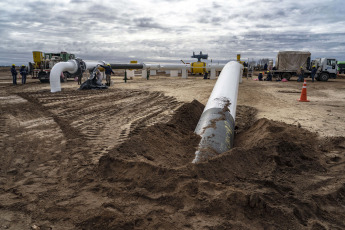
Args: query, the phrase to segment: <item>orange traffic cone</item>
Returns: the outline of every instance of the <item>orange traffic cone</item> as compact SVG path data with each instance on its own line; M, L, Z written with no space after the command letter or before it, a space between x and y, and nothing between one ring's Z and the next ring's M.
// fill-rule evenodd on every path
M307 100L307 93L306 80L304 80L303 86L301 94L299 101L302 102L309 102L309 100Z

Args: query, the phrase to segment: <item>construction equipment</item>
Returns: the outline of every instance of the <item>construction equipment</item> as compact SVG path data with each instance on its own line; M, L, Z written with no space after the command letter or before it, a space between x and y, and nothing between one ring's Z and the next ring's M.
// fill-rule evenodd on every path
M206 71L206 64L205 62L201 62L201 59L208 59L208 54L202 54L202 51L200 51L200 54L195 54L195 52L193 52L193 56L190 57L192 58L196 58L199 60L196 62L192 62L191 65L191 72L192 74L196 74L203 75Z
M75 56L76 55L65 52L55 53L44 53L40 51L33 51L33 63L29 62L28 69L28 73L33 76L32 77L32 78L36 78L40 80L42 83L45 82L49 82L50 76L50 72L52 68L56 63L60 62L64 62L75 58ZM69 78L73 78L74 76L68 72L64 72L61 76L61 82L65 82Z

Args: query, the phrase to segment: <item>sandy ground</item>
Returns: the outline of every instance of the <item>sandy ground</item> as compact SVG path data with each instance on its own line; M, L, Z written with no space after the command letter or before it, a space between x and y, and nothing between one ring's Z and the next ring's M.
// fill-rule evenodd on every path
M0 74L0 229L212 229L345 229L345 158L344 119L345 79L333 79L326 82L307 82L307 94L310 102L299 102L302 85L294 78L288 82L260 82L245 78L240 86L236 124L238 126L234 149L202 164L191 164L199 138L192 133L216 81L193 76L186 79L161 75L143 79L139 76L125 83L122 76L113 76L114 85L108 90L77 91L78 85L73 80L62 84L62 92L51 94L49 85L29 78L26 85L11 86L10 72L4 69Z

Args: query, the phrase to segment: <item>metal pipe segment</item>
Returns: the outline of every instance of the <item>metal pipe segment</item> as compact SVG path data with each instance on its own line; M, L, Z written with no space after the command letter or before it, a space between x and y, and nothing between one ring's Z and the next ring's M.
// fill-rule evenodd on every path
M227 63L221 72L211 94L194 132L202 137L197 150L195 153L195 158L192 163L196 163L201 162L209 158L230 150L233 146L235 123L238 89L239 84L242 78L243 66L237 62L233 61Z
M82 74L87 68L88 70L92 69L98 65L102 65L106 63L99 61L84 61L80 59L76 58L78 59L70 60L67 62L60 62L54 65L50 73L50 81L51 91L52 93L61 91L61 88L60 77L63 72L67 71L72 74Z
M74 73L78 70L78 66L76 61L75 60L71 60L67 62L60 62L54 65L50 73L50 81L51 91L52 93L61 91L61 87L60 78L61 74L65 71L67 71L73 74Z
M111 68L114 69L142 69L144 68L144 64L110 64Z

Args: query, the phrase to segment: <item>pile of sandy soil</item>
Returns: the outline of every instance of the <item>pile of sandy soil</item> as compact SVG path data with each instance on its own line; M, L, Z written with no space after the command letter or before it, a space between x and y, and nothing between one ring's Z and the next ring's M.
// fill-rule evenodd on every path
M340 168L332 169L343 160L339 153L345 149L345 138L336 138L318 141L315 134L293 125L261 119L248 128L238 129L235 146L232 150L200 164L191 164L199 138L193 132L203 108L199 102L195 101L189 104L184 104L177 112L171 121L165 124L157 124L132 134L129 140L114 149L100 159L96 172L103 185L97 188L97 192L112 198L111 202L104 204L105 209L93 214L76 225L83 229L252 229L344 229L345 184L337 178ZM255 113L255 111L248 113L248 107L239 107L239 115ZM249 122L253 116L246 116Z

